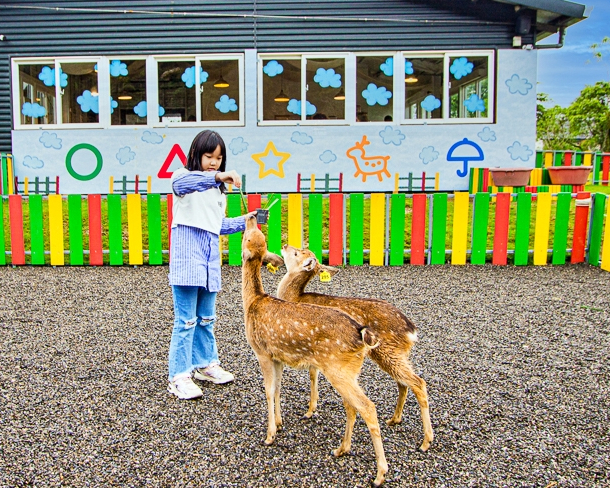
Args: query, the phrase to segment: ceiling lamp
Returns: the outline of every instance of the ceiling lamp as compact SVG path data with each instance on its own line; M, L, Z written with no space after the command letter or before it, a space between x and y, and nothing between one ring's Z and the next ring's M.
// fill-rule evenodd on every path
M283 92L283 89L281 89L279 94L274 98L274 101L279 102L288 102L289 100L288 96Z
M213 86L217 88L224 88L229 87L229 83L223 79L222 75L222 71L221 71L219 79L215 82Z
M418 82L418 78L414 76L410 76L406 78L405 77L405 82L408 83L414 83Z
M341 90L334 96L334 100L345 100L346 97L343 89L339 89Z

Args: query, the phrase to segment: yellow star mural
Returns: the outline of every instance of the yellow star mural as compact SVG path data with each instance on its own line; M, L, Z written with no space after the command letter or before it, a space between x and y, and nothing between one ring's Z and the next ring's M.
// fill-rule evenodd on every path
M264 151L260 153L252 154L252 157L259 166L259 178L262 179L270 175L275 175L281 178L285 177L283 166L286 161L290 158L291 154L286 152L279 152L272 141L269 141ZM271 168L267 169L264 159L269 157L270 153L280 160L277 163L277 169Z

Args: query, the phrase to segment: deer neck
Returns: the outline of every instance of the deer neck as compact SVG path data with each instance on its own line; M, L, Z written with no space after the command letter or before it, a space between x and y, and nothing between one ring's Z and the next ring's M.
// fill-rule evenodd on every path
M287 301L295 301L304 294L305 288L313 277L313 274L309 273L298 272L294 273L287 273L282 279L278 287L278 296Z
M242 270L242 296L244 304L244 309L247 311L252 302L258 297L262 296L265 294L263 286L260 269L261 269L261 260L248 260L243 263Z

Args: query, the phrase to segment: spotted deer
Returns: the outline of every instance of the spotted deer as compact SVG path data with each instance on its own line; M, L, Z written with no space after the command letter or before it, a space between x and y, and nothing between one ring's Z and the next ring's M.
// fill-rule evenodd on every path
M379 347L368 350L369 357L396 381L399 392L398 400L393 417L387 421L387 425L395 425L401 422L403 409L409 387L414 393L420 406L424 435L424 440L419 449L426 451L434 438L430 420L427 390L425 381L416 375L409 360L409 353L417 338L415 325L398 309L386 301L374 299L341 297L314 293L305 293L305 288L312 278L321 272L326 271L332 275L336 273L337 269L320 264L313 252L284 245L281 252L286 266L287 272L278 285L277 296L284 300L301 303L308 303L337 309L348 314L361 324L367 324L367 328L372 331L379 340ZM318 394L317 387L318 371L311 367L310 371L311 387L309 409L305 416L311 418L317 406Z
M283 263L280 257L268 252L264 235L257 227L255 216L247 219L242 245L242 292L246 337L257 358L262 371L268 410L268 427L265 442L268 446L273 443L278 429L282 427L280 400L281 378L284 364L295 368L314 368L321 371L331 384L342 397L347 417L345 432L340 446L332 452L337 457L350 451L352 434L357 412L364 419L371 435L377 463L377 473L373 483L376 487L383 483L388 468L383 448L375 406L366 396L357 381L366 353L377 346L376 338L368 328L359 324L346 314L337 310L309 304L289 303L264 293L261 276L261 266L264 261L277 266Z

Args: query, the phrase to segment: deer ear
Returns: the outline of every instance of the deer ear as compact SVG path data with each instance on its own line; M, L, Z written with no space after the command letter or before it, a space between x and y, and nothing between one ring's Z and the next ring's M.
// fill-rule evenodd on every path
M268 263L272 264L273 266L278 267L284 264L284 260L279 256L273 253L267 251L263 258L263 263L267 264Z
M340 270L339 268L333 267L328 266L319 264L318 266L318 270L317 270L319 273L324 271L328 273L332 276L333 276L339 272Z
M314 269L318 263L316 258L314 257L309 257L303 262L302 267L305 271L310 271Z

